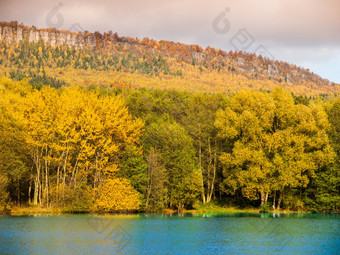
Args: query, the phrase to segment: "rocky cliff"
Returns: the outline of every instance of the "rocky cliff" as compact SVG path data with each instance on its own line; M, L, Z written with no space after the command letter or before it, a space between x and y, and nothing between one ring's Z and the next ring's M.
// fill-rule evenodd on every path
M44 42L49 44L55 46L66 44L70 46L74 46L76 48L80 48L87 47L92 48L96 47L96 38L90 34L76 33L68 31L61 31L53 29L37 29L34 27L22 27L16 26L13 27L9 26L5 23L6 24L0 24L0 41L2 40L8 43L17 43L20 41L27 40L30 42L37 42L42 39Z

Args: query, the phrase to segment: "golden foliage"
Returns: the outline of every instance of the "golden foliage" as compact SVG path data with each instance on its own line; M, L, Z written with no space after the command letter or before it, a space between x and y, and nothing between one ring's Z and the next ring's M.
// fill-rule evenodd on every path
M138 210L141 203L138 192L134 190L130 183L127 179L121 178L115 178L113 179L108 179L101 184L98 188L98 196L95 202L95 206L97 210L102 211L108 212L121 211L129 211Z

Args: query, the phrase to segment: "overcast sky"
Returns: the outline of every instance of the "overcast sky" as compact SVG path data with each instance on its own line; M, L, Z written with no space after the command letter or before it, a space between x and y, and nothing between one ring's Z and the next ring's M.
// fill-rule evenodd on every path
M54 26L60 29L87 30L91 32L98 31L103 32L111 30L123 36L129 36L141 38L147 37L159 40L165 40L216 47L227 51L236 49L265 54L269 57L290 62L309 69L323 77L340 84L340 0L126 0L122 1L112 0L0 0L0 20L7 21L16 20L29 26L34 25L40 28ZM75 24L80 26L71 26Z

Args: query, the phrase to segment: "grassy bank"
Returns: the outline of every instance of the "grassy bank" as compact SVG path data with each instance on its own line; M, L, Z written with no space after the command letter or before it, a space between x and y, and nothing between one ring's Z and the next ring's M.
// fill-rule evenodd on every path
M193 209L189 210L185 210L184 213L191 213L195 214L206 213L214 213L218 214L229 213L265 213L259 208L251 207L247 207L241 208L233 206L229 206L223 207L225 206L218 205L211 203L206 203L208 204L198 206ZM285 209L276 210L270 210L265 212L268 213L309 213L309 210L297 211Z
M12 215L50 215L73 214L105 214L105 213L90 211L81 211L76 212L60 208L49 207L49 208L37 206L14 206L7 211L7 214ZM181 213L195 214L208 213L214 214L235 213L260 213L260 209L252 207L244 208L239 208L231 206L225 207L209 203L210 204L201 205L189 210L185 210ZM271 213L295 213L300 212L309 213L306 211L279 210L278 210L272 210ZM169 209L165 209L154 213L169 214L175 214L179 212L177 210ZM144 213L141 211L137 213ZM127 213L125 212L119 212L122 213Z
M62 209L58 208L51 208L53 207L48 208L37 206L29 206L25 207L21 206L15 206L13 207L12 207L9 214L12 215L34 215L47 214L51 214L55 215L62 214L64 213Z

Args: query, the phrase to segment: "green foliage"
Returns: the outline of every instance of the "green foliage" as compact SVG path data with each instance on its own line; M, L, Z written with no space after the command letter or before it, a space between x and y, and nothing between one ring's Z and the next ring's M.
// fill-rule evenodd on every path
M38 43L29 43L26 41L22 41L15 47L14 54L4 54L9 53L6 46L0 44L0 49L4 48L3 60L20 69L27 66L31 69L44 70L45 67L50 68L70 68L88 70L88 69L102 71L114 70L121 71L127 70L132 73L138 70L145 74L170 74L170 69L166 60L162 56L154 57L144 57L143 62L135 55L123 53L124 54L106 54L103 52L97 52L86 49L80 49L76 50L66 45L54 47L50 45L46 45L41 39ZM11 71L11 78L21 80L27 76L23 73ZM50 82L48 83L44 83L56 87L50 84L52 78L50 77L45 80L45 74L42 76L35 74L42 79L42 82Z
M328 119L331 125L331 127L329 131L329 135L334 148L339 158L340 154L340 99L337 99L333 104L331 108L328 111Z
M283 202L283 207L286 209L296 211L301 211L306 210L307 207L305 203L305 199L302 196L301 188L299 189L291 189L286 192Z
M302 104L308 106L309 104L309 100L305 97L307 96L303 96L299 95L301 96L294 97L294 100L295 104Z
M9 199L9 192L7 190L7 186L9 185L9 181L7 177L5 175L0 172L0 213L6 210L6 206L8 205Z
M2 202L8 200L7 194L9 194L11 198L15 198L19 203L23 200L27 200L27 194L22 194L22 188L26 187L26 181L29 176L28 157L28 148L25 140L26 136L20 117L13 114L12 110L20 107L21 99L15 93L26 94L26 86L28 85L23 82L18 84L6 79L1 79L0 82L0 156L0 175L2 179L1 188L2 198ZM5 92L8 89L14 92L7 95ZM1 90L2 87L5 90Z
M28 79L30 86L31 84L34 89L36 89L40 90L43 86L47 85L52 87L55 88L60 88L65 85L66 85L66 83L55 78L48 76L44 72L42 76L40 75L32 74L32 73L28 76L27 76L23 73L19 71L13 71L11 72L10 73L10 77L13 79L20 81L24 79Z
M337 162L336 164L324 169L318 173L313 181L312 185L310 185L306 192L307 196L305 199L307 205L309 209L313 211L330 212L335 212L339 211L340 207L340 166Z
M272 205L270 203L266 203L260 206L260 211L258 212L263 213L268 213L272 211Z
M73 213L81 213L90 212L93 208L94 201L93 200L94 195L93 194L93 189L89 186L84 183L83 183L77 188L67 188L65 191L63 202L61 205L63 209L64 212Z
M162 162L161 154L157 152L153 147L147 153L146 158L147 166L148 164L147 171L148 176L147 191L145 206L146 211L157 211L161 210L167 206L166 204L168 200L167 175L165 167Z
M120 170L117 174L119 177L128 179L133 187L142 195L142 200L145 201L146 190L147 184L147 164L144 159L141 152L137 150L137 147L128 146L122 154L121 162L119 166Z
M166 169L168 190L169 203L170 207L175 206L179 209L183 209L183 206L193 203L196 198L197 198L199 189L199 182L195 176L195 169L197 169L195 163L195 154L191 138L186 132L182 126L175 122L160 121L151 124L147 127L143 138L143 142L145 150L148 151L155 148L161 155L161 159Z
M306 203L310 209L310 210L315 211L331 212L340 210L340 100L335 100L335 101L327 112L329 121L331 125L329 131L330 141L336 153L335 162L323 168L316 174L315 178L310 185L306 191L307 195L305 199Z

